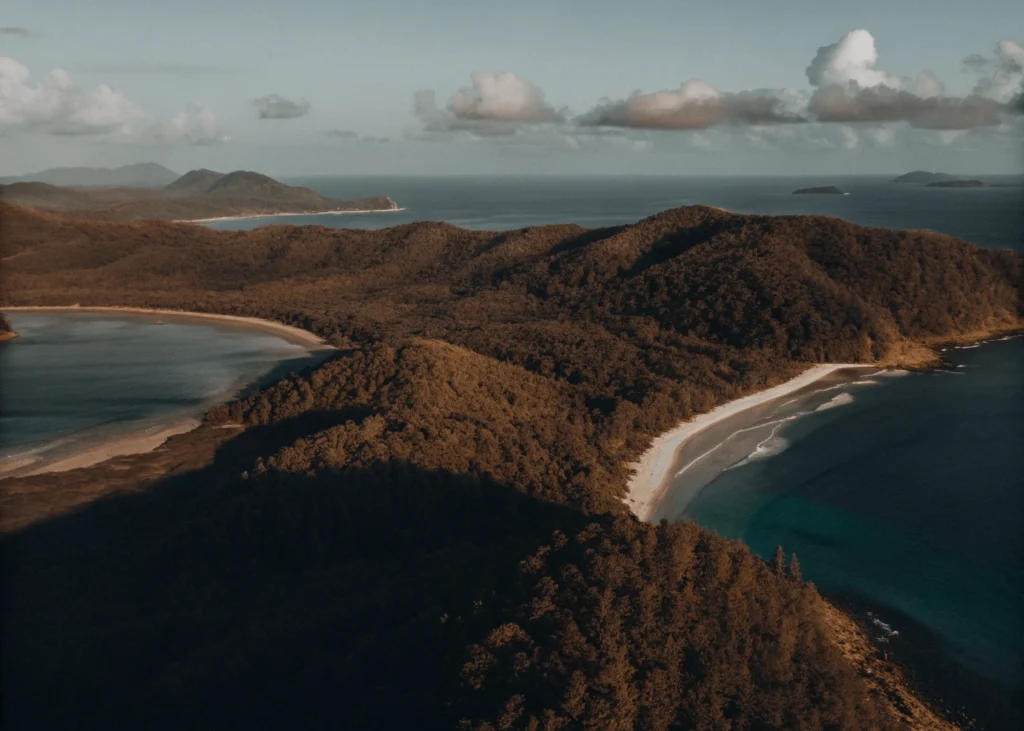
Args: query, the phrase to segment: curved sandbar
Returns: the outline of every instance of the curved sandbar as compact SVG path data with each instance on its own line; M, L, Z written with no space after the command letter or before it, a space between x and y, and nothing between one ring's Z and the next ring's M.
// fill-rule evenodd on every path
M62 472L95 465L117 457L150 452L162 446L170 437L188 432L201 426L203 413L213 404L208 402L197 411L171 414L154 424L151 420L138 424L136 428L110 435L102 431L85 439L72 450L54 450L45 456L34 454L0 460L0 480L6 477L24 477L54 472ZM41 312L85 314L90 313L145 316L149 319L159 315L161 323L175 322L195 324L212 321L230 326L234 329L270 334L294 345L302 346L309 355L309 362L322 361L326 352L337 349L312 332L278 322L258 318L167 309L107 306L13 306L0 308L4 312ZM217 402L228 401L238 394L238 389L224 392Z
M182 310L115 306L2 306L0 311L46 312L46 311L84 313L90 312L159 315L184 321L197 320L212 320L228 322L273 333L294 343L319 346L319 349L335 349L329 343L319 336L309 331L275 321L252 317L207 313Z
M878 367L870 364L823 364L815 365L794 378L776 386L723 404L708 412L699 415L656 437L647 451L643 453L638 461L628 466L633 473L627 487L627 495L624 501L638 519L648 521L672 478L677 453L690 438L723 420L736 415L744 411L797 391L837 371L852 368Z
M204 223L224 221L282 217L361 214L368 213L384 213L405 211L401 206L392 208L359 210L329 211L293 212L282 212L227 216L197 219L181 219L170 221L174 223Z

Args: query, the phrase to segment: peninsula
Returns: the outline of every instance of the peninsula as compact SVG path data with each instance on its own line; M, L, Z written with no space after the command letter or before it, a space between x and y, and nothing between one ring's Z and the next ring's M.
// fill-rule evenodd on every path
M700 205L669 210L629 225L596 230L565 224L494 233L427 221L368 231L293 226L229 232L156 221L116 223L76 220L3 203L4 305L160 308L263 318L311 331L337 347L335 358L207 412L202 427L171 438L157 450L66 473L0 480L0 530L5 554L19 558L5 607L8 698L4 713L19 728L102 727L111 710L106 688L119 688L119 713L136 727L265 726L379 728L668 728L675 724L708 728L953 729L940 713L922 701L854 621L831 605L793 569L768 565L743 546L688 522L662 526L637 519L625 501L640 494L631 471L655 440L690 421L695 429L737 400L848 364L928 363L933 344L1021 326L1024 259L1015 252L983 250L947 235L863 227L829 217L740 215Z
M398 206L389 196L377 195L351 200L325 198L309 188L290 186L256 172L238 171L225 174L203 169L191 171L165 186L158 188L76 188L60 187L38 182L19 182L0 186L0 198L8 203L35 208L68 218L109 221L165 220L186 221L287 214L330 213L347 213L397 210Z

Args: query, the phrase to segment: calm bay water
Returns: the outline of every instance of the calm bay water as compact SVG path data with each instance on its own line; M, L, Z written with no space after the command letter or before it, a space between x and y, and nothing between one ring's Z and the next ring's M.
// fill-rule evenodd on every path
M212 228L245 229L270 223L374 229L423 220L442 220L465 228L503 230L557 223L575 223L587 227L618 225L633 222L666 209L693 204L709 204L742 213L773 214L818 214L835 216L865 225L907 229L931 229L963 238L981 246L1024 249L1024 186L979 189L940 189L886 182L892 177L838 177L818 176L811 178L664 178L660 177L574 178L552 177L459 177L437 178L409 177L328 177L289 179L287 183L307 186L328 197L350 198L374 194L389 195L405 209L395 212L326 216L290 216L211 223ZM793 189L831 184L850 194L843 196L792 196Z
M165 423L171 418L197 415L240 388L284 364L306 362L310 349L267 333L213 324L168 320L160 325L155 317L118 314L14 311L6 314L20 337L0 349L0 388L2 411L0 418L0 466L15 459L47 456L45 452L73 450L79 443Z

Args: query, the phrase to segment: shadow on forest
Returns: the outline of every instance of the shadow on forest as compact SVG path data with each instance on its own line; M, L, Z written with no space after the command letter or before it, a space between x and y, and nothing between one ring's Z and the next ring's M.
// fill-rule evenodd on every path
M238 467L259 448L317 430L341 415L316 413L270 428L248 430L224 445L209 468L165 479L145 493L112 497L2 538L5 564L2 680L4 728L419 728L450 728L459 710L447 704L464 660L464 648L489 627L484 611L473 612L515 580L518 562L550 538L555 529L569 531L594 520L557 505L539 502L506 485L389 462L336 475L269 474L250 479L238 478Z

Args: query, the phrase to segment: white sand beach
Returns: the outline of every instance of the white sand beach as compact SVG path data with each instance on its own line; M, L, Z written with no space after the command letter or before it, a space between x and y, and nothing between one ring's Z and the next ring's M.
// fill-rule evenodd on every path
M67 456L54 459L38 458L26 458L13 461L7 464L0 464L0 478L10 476L25 477L47 473L64 472L80 468L92 466L116 457L150 452L161 446L170 437L190 431L198 427L201 421L190 417L170 424L152 426L108 440L81 451L77 451Z
M174 223L204 223L224 221L282 217L309 216L342 215L373 213L387 213L405 211L401 206L395 208L341 211L324 211L277 213L266 213L232 216L228 216L198 219L182 219L170 221Z
M837 371L845 369L872 367L865 364L821 364L813 366L796 377L774 387L723 404L708 412L699 415L656 437L650 447L637 461L628 466L634 472L629 482L627 495L624 501L638 518L645 521L649 520L672 476L677 454L685 443L695 435L726 419L752 408L795 392Z
M272 333L294 343L310 346L314 346L318 349L334 349L323 338L306 330L274 321L259 318L168 309L110 306L10 306L0 307L0 311L15 312L19 311L30 312L82 312L119 313L163 316L171 320L176 319L183 321L210 320L231 323Z

